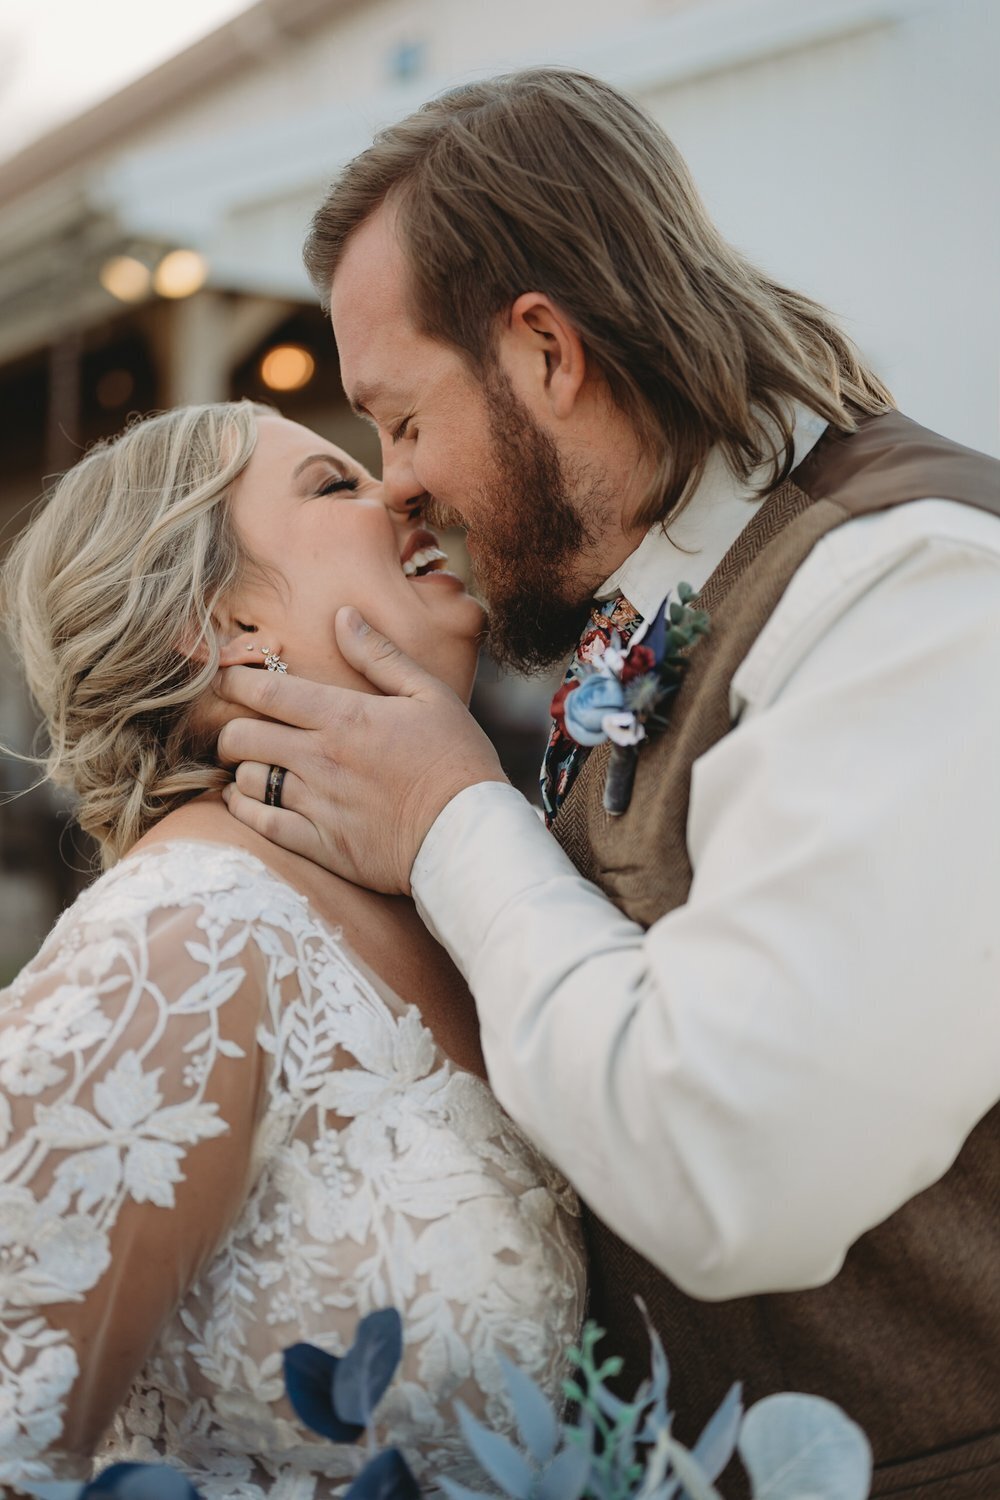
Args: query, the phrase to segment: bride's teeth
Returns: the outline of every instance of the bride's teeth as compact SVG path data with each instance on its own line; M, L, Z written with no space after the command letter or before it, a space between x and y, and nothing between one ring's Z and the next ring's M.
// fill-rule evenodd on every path
M420 569L438 561L447 561L447 555L438 547L429 547L417 551L414 555L402 563L402 569L405 575L409 577L416 575Z

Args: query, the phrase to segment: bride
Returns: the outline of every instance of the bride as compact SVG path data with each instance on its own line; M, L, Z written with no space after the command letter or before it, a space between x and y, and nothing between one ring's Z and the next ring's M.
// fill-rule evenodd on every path
M582 1314L583 1272L574 1196L503 1114L487 1088L471 998L408 902L363 891L262 840L227 814L213 744L232 708L212 693L218 665L242 663L371 691L338 654L333 625L338 607L352 602L409 654L467 698L483 619L430 534L392 517L372 476L338 448L268 409L237 403L182 409L140 422L70 470L16 546L6 572L8 627L48 726L50 778L76 793L79 823L100 841L106 871L59 921L36 958L0 998L0 1482L85 1478L109 1460L170 1461L212 1500L340 1493L364 1455L318 1438L299 1423L283 1395L282 1350L301 1339L343 1353L362 1315L392 1303L404 1317L404 1361L379 1411L379 1441L401 1445L419 1479L480 1477L456 1433L455 1398L502 1431L512 1427L496 1356L507 1352L554 1396ZM258 768L271 800L280 801L282 770Z

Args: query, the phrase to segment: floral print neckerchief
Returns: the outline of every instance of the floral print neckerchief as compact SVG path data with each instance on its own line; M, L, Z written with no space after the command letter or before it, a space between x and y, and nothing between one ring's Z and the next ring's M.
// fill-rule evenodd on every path
M556 707L581 676L583 667L610 645L612 633L617 631L624 648L643 619L637 610L621 593L613 598L595 604L564 678L553 700ZM585 760L589 748L576 742L565 732L560 719L553 717L540 775L541 796L547 827L551 827Z

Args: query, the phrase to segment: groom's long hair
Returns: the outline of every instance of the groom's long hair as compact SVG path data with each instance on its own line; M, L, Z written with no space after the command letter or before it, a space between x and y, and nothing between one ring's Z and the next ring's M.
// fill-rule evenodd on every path
M388 198L394 202L408 266L410 307L420 331L459 350L480 376L491 370L502 315L523 291L543 291L568 314L616 400L657 462L657 473L639 519L649 524L677 514L696 485L711 447L720 445L733 469L743 477L764 463L772 484L792 467L792 402L800 401L843 431L854 428L852 411L873 412L893 405L891 396L821 305L772 281L724 241L708 217L681 156L661 128L633 102L597 78L566 70L539 67L448 91L384 132L343 170L314 217L303 257L324 305L349 236Z

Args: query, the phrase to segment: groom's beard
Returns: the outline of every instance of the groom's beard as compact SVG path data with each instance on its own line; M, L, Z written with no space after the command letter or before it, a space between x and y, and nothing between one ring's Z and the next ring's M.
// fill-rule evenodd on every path
M579 558L593 543L593 524L601 519L607 507L593 477L581 475L572 489L567 469L552 438L536 424L503 375L495 374L488 379L485 392L490 416L493 467L478 494L469 541L476 583L489 609L488 646L499 665L521 672L539 671L568 656L575 646L589 613L590 589L581 600L567 583Z

